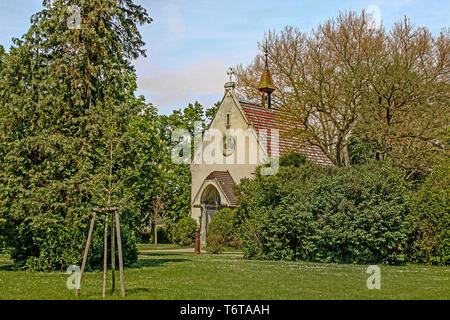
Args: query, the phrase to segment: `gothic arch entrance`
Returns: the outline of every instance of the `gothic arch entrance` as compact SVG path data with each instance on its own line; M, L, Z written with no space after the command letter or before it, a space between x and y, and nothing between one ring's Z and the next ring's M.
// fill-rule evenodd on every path
M233 188L234 180L228 171L214 171L208 174L199 187L197 192L193 198L191 206L191 216L200 224L200 238L202 246L206 244L206 235L207 227L217 211L225 207L236 207L236 198L233 192Z
M211 184L209 184L202 193L200 202L202 209L202 223L205 228L205 231L215 212L222 208L221 202L221 198L219 192L215 186Z

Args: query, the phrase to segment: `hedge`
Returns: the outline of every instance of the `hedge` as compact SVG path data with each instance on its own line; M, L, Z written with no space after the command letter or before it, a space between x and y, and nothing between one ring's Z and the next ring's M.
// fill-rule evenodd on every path
M405 251L408 241L408 232L411 222L409 218L412 186L403 179L402 173L397 169L387 166L370 165L339 169L322 167L306 162L302 165L281 167L277 176L262 176L257 174L254 180L245 180L238 186L240 207L237 215L243 220L242 247L245 258L257 259L296 260L335 263L381 263L398 264L406 261Z

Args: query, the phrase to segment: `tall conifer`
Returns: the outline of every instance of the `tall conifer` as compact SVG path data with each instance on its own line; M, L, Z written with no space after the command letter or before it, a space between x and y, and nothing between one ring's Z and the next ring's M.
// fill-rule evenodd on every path
M8 245L13 248L12 257L18 265L40 270L62 268L79 263L83 249L87 223L93 205L102 205L99 193L92 181L108 162L102 158L110 136L105 133L115 130L114 137L124 135L133 119L144 107L142 100L135 97L136 77L132 61L145 53L141 36L137 29L138 25L152 22L145 9L129 0L43 0L44 9L31 17L31 27L21 39L15 39L15 45L3 59L0 82L0 161L2 169L0 173L0 220L7 235ZM124 258L131 262L136 258L135 247L126 226L122 240L130 244L124 246ZM93 243L95 252L101 252L101 239ZM77 11L74 6L78 6L81 24L77 25Z

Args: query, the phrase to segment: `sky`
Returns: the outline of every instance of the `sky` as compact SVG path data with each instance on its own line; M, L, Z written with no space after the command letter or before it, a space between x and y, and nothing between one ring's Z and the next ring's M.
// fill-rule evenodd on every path
M134 0L145 8L153 20L152 24L141 27L140 31L146 44L147 57L142 57L134 62L138 76L138 94L144 95L147 101L158 107L160 113L167 114L196 101L208 108L223 97L224 83L228 81L227 70L239 64L247 65L251 63L258 52L257 44L268 30L280 30L287 25L294 26L307 33L338 13L349 9L359 12L363 9L378 8L383 25L388 29L405 15L418 26L427 26L432 33L437 35L443 27L450 28L450 1L445 0L312 0L191 0ZM0 44L7 49L11 46L13 37L20 38L29 28L31 15L42 9L42 0L0 0Z

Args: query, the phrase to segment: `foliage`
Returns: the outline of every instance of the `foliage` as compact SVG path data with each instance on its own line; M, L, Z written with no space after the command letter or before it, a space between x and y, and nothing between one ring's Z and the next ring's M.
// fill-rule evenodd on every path
M398 167L402 169L410 180L416 180L429 173L432 166L436 164L436 157L449 152L440 141L444 127L448 127L450 102L448 94L450 87L448 74L450 51L450 34L448 30L444 30L438 35L434 37L426 27L416 27L406 17L394 25L383 42L383 46L378 49L374 57L372 66L367 74L368 87L363 92L363 106L354 133L358 137L368 140L375 146L375 157L383 161L390 160Z
M381 32L368 28L368 17L365 12L358 16L354 11L349 11L327 21L319 26L310 33L303 33L297 28L288 26L279 32L268 31L263 42L259 44L260 48L267 48L271 67L277 89L274 93L274 105L282 108L285 119L302 125L290 130L290 135L302 142L317 146L339 167L349 165L347 146L348 140L355 125L362 103L361 89L364 85L364 78L370 68L371 54L375 53L382 38ZM263 56L258 54L253 64L247 67L237 66L237 90L250 100L258 97L256 87L257 79L264 67Z
M350 140L348 145L349 159L351 165L364 165L369 164L372 160L376 158L376 144L365 139L357 136L353 136Z
M307 160L305 155L301 153L296 152L292 152L280 158L279 166L280 165L281 166L288 167L286 166L300 167L305 164Z
M289 25L279 32L269 31L265 36L264 41L258 44L261 49L267 48L269 61L277 89L273 94L273 103L280 108L286 121L294 121L302 125L289 130L288 134L298 141L318 146L338 167L367 162L368 158L385 162L390 161L402 170L409 180L416 180L427 174L436 162L436 157L449 151L442 142L441 133L448 126L449 112L449 81L448 74L450 50L449 31L445 29L434 37L426 27L416 27L405 17L386 32L385 27L373 28L368 14L364 11L360 14L350 11L346 11L320 25L309 33L305 33ZM236 67L237 81L237 91L248 100L258 102L261 96L256 87L264 67L264 55L258 54L251 65ZM362 148L364 155L358 154L356 148Z
M138 244L145 244L152 243L152 232L151 228L147 227L148 228L136 228L135 234Z
M240 246L239 233L240 223L237 217L237 213L236 209L225 208L216 212L208 225L206 239L208 250L212 252L217 253L221 251L225 247L232 247L239 248Z
M170 240L173 228L178 221L183 218L188 216L190 211L191 192L191 173L188 165L178 165L173 163L171 157L171 150L176 144L172 139L172 132L176 129L186 129L193 137L194 131L194 123L197 121L201 122L204 130L205 125L204 123L205 113L209 118L214 110L214 107L205 111L202 105L197 102L193 104L189 104L185 109L175 110L169 115L156 115L153 113L147 124L147 128L157 128L158 136L158 142L153 145L157 145L160 151L155 157L157 166L149 166L147 171L142 172L141 180L142 182L142 188L138 195L141 200L141 211L145 213L140 216L141 220L137 223L142 226L148 225L155 212L154 200L159 198L163 204L163 208L157 213L166 225L168 238Z
M391 167L381 167L374 165L335 169L319 168L307 163L301 167L281 167L278 175L270 177L257 176L254 181L247 180L239 186L240 216L243 221L242 249L246 258L285 260L295 260L346 263L399 263L405 260L404 251L407 240L407 218L409 211L409 185L403 179L401 172Z
M208 233L206 237L207 242L206 251L211 254L218 254L224 250L224 246L222 245L224 241L223 236L220 234L212 233Z
M160 138L164 141L169 145L174 146L179 142L173 142L171 139L173 131L177 129L184 129L188 130L191 136L194 137L194 126L195 122L203 122L204 118L204 110L201 104L197 102L193 103L195 104L190 104L183 109L175 110L169 115L159 115L160 129Z
M157 230L158 243L161 244L167 244L171 243L171 237L169 231L166 227L160 226L159 226ZM154 238L153 240L154 234L152 234L152 238L150 238L150 241L154 242Z
M6 54L3 46L1 44L0 46L0 71L1 73L3 63L4 57Z
M166 161L167 155L163 142L159 139L158 132L158 122L157 109L151 105L146 105L142 113L135 117L128 131L132 134L134 145L131 149L138 147L139 153L133 158L135 167L131 169L132 174L132 178L128 180L129 191L126 195L134 205L133 209L134 213L133 218L133 223L136 229L145 228L148 224L152 211L152 201L160 197L162 193L160 181L164 175L164 165ZM126 150L123 154L127 154L130 150Z
M105 0L101 6L89 1L83 1L81 29L70 30L67 25L67 0L44 1L44 9L32 17L30 30L23 36L3 59L0 81L0 209L0 219L17 266L39 270L65 269L72 264L79 264L83 253L91 211L94 206L120 205L124 256L125 263L133 263L137 258L133 228L133 215L137 206L130 196L144 147L139 143L142 131L132 132L134 120L145 107L141 98L135 98L136 76L131 61L145 53L141 36L137 30L137 25L151 22L146 11L131 0ZM103 250L99 240L94 240L88 264L96 265L97 254ZM99 222L95 228L96 239L104 227Z
M206 116L205 122L208 126L211 123L220 105L221 101L219 101L215 103L214 106L213 106L209 108L205 111L205 118Z
M174 244L178 244L183 246L187 246L193 243L195 239L196 230L199 228L196 221L190 217L184 217L176 224L173 230L172 236L172 240Z
M136 236L138 243L143 244L150 244L154 243L154 232L151 228L147 227L148 228L141 229L137 229ZM171 242L171 238L170 231L164 226L158 226L157 231L157 236L158 244L170 244Z
M450 169L448 162L436 167L431 175L430 174L415 196L413 203L413 225L411 229L411 238L412 242L409 249L409 253L413 261L421 263L450 265Z

